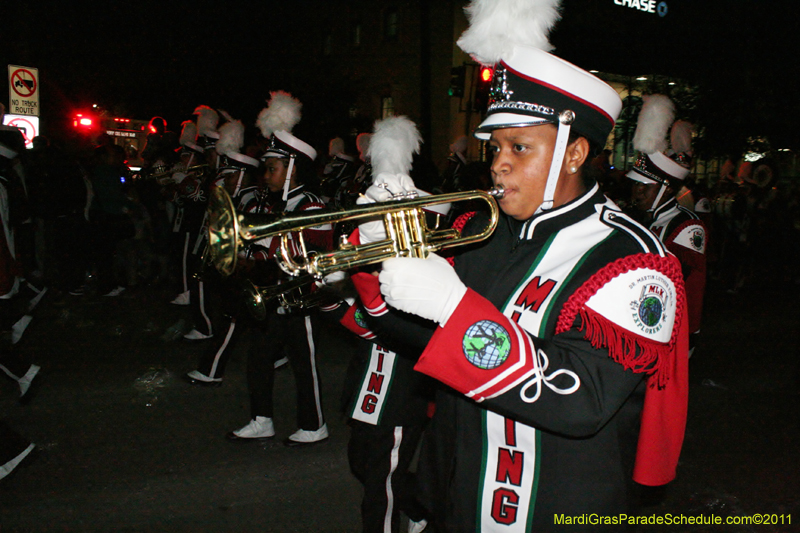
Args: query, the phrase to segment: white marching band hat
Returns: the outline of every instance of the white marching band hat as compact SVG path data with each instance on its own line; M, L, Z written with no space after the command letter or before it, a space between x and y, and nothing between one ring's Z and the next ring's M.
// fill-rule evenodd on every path
M675 181L684 181L691 171L688 167L691 157L692 124L684 121L674 121L675 113L675 105L666 95L652 94L643 96L644 102L637 121L637 125L633 140L633 147L638 153L633 167L627 174L628 178L641 183L650 184L656 183L666 186Z
M494 68L486 118L475 130L474 135L481 140L488 140L495 129L535 126L541 124L554 124L558 130L553 157L547 180L542 203L536 212L551 209L570 133L572 128L597 148L602 148L622 108L622 101L614 89L594 75L550 53L549 33L560 16L560 0L474 0L465 8L471 24L458 41L458 45L480 63Z
M303 156L312 161L316 159L318 153L312 146L293 135L292 131L301 118L302 103L287 92L281 91L275 91L270 93L268 104L259 114L255 125L260 129L264 138L269 140L269 147L260 159L276 158L289 159L283 189L283 201L287 201L292 174L297 156Z
M546 123L558 125L562 114L568 111L574 115L570 126L598 146L603 147L622 108L622 103L616 91L602 80L580 68L543 50L526 46L516 46L508 57L501 60L495 67L486 118L475 131L475 137L487 141L492 130L500 128L523 127Z

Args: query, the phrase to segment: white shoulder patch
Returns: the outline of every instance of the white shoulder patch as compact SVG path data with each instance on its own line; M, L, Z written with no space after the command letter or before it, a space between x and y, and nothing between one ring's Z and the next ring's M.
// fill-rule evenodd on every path
M608 282L586 302L586 306L606 319L631 332L657 342L668 343L671 339L677 305L677 293L673 281L663 274L650 268L639 268L619 275Z
M682 229L673 242L679 245L701 254L705 254L706 244L706 238L705 229L699 225L691 225Z

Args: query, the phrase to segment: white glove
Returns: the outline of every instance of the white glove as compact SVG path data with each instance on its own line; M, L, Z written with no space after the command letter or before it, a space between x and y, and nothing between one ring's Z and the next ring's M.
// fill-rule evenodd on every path
M412 179L408 175L383 172L374 177L372 184L366 191L366 196L373 200L378 202L390 200L393 195L408 193L416 190Z
M367 244L387 239L384 223L382 218L376 220L360 224L358 228L359 232L359 239L361 244ZM358 196L357 204L362 205L364 204L375 203L375 201L367 196Z
M427 259L409 258L392 258L382 262L383 268L379 276L380 288L386 302L394 308L432 320L444 326L460 302L468 289L459 278L452 266L444 258L431 253Z

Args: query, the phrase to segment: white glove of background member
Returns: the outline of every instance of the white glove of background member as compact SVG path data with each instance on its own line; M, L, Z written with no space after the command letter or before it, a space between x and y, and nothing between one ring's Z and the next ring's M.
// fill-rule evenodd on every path
M383 268L379 276L380 288L386 302L396 309L432 320L444 326L460 302L468 289L459 278L452 266L444 258L431 253L427 259L409 258L391 258L382 263Z
M382 217L373 221L363 223L358 226L360 244L367 244L387 239L383 218ZM375 200L367 196L360 195L358 198L356 203L359 205L375 203Z
M403 174L394 174L386 172L382 172L373 178L372 184L367 190L365 194L368 198L378 202L386 201L391 199L393 195L402 194L417 190L410 176Z

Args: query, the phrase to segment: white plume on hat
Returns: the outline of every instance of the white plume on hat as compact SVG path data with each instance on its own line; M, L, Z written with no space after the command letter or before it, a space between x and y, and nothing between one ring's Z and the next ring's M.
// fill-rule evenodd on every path
M256 125L261 131L264 137L269 138L276 131L284 131L291 132L294 127L301 120L301 116L302 103L290 94L283 91L275 91L270 93L270 99L266 108L262 109L257 118Z
M218 113L213 109L204 105L202 105L197 107L193 113L194 115L198 115L197 122L197 134L204 136L211 132L216 132L219 120Z
M494 65L509 54L515 46L522 45L537 48L548 52L554 49L549 40L549 33L557 21L561 19L560 8L560 0L474 0L465 8L470 24L457 42L460 48L479 62L486 65Z
M195 143L197 136L197 127L195 123L191 120L187 120L182 123L182 128L179 140L180 145L185 146L189 143Z
M419 152L422 139L414 122L404 116L397 116L375 122L374 133L370 140L367 155L371 159L373 176L384 173L408 175L412 166L413 155Z
M675 111L674 103L665 95L655 94L642 96L644 102L640 112L633 140L634 149L647 154L666 151L669 146L667 135L670 127L674 121Z
M216 148L217 152L224 155L228 155L232 153L239 153L244 143L244 126L241 121L232 119L228 114L220 111L226 115L229 120L219 128L219 133L220 137L216 144Z

